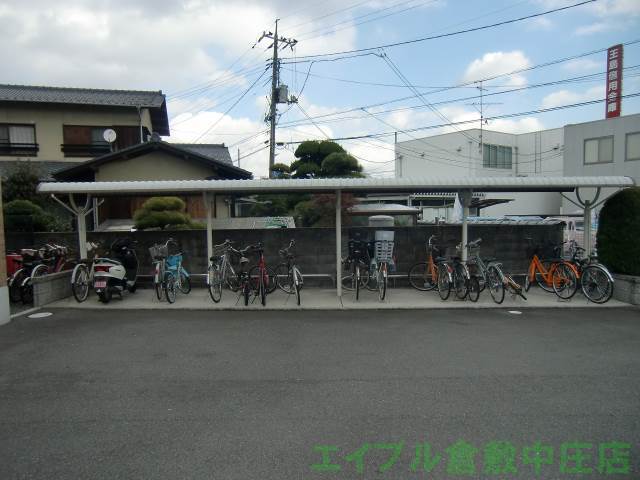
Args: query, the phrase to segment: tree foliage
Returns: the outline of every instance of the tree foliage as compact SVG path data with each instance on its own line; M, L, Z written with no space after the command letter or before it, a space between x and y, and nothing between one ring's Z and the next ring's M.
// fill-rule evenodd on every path
M51 226L55 226L55 220L52 215L47 214L40 206L28 200L18 199L4 204L4 214L5 230L11 232L45 232L52 231Z
M354 157L346 153L339 153L335 152L327 156L323 161L321 167L322 174L326 177L362 177L362 167Z
M184 201L177 197L152 197L143 204L141 209L137 210L134 215L135 227L140 230L156 228L161 230L168 229L178 229L199 228L200 226L192 221L190 217L185 211L186 206Z
M308 200L298 203L295 208L295 213L296 223L304 227L324 227L335 226L335 212L336 198L334 194L315 194ZM342 213L341 217L343 226L350 223L350 217L346 215L346 211L356 203L352 194L342 194L341 199L341 207Z
M291 176L290 171L291 173L290 166L287 165L282 163L276 163L275 165L274 163L272 170L274 178L290 178Z
M316 178L339 177L358 177L362 176L362 166L358 164L357 160L346 152L343 147L336 143L328 140L318 141L303 141L298 147L294 154L297 159L290 165L291 175L294 178Z
M3 202L9 202L13 200L26 200L39 205L46 197L38 195L36 190L39 182L39 175L29 162L22 164L18 164L2 181L2 194Z
M633 187L621 191L608 199L600 213L597 237L598 258L609 268L616 273L632 275L640 275L640 225L640 187Z
M24 162L16 165L5 174L2 179L2 198L4 203L5 227L6 231L69 231L71 224L71 217L69 213L48 197L37 193L37 188L41 176L38 168L30 162ZM7 207L10 203L9 209L12 213L7 213Z

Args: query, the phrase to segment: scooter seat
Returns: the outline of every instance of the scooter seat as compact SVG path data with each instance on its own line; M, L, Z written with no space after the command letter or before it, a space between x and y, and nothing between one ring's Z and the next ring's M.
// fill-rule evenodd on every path
M122 265L122 262L119 261L111 258L99 258L94 260L94 263L98 264L99 263L107 263L115 265Z

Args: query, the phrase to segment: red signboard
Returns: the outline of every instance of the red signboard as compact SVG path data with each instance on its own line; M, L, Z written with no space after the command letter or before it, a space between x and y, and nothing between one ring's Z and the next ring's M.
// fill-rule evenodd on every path
M606 118L611 118L620 116L621 110L622 81L623 65L623 45L619 44L608 49L607 54L607 65L606 88Z

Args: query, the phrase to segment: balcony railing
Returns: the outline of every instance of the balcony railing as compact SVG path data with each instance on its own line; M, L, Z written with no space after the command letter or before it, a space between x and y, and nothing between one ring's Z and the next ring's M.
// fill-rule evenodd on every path
M0 142L0 155L9 156L36 156L40 146L36 143L12 143Z
M96 157L111 152L111 148L109 144L62 144L61 149L65 157Z

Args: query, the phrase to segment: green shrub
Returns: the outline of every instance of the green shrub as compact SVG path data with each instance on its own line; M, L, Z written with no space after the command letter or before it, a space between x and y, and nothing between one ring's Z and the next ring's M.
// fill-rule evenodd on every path
M182 212L185 210L186 206L185 202L181 199L177 197L152 197L145 202L142 207L144 210L159 211L178 211Z
M4 212L5 230L10 232L39 231L50 231L52 225L55 225L56 221L52 216L47 214L41 207L28 200L14 200L4 204Z
M175 197L152 197L143 204L141 209L135 212L134 217L135 227L140 230L156 228L161 229L169 229L176 230L192 228L193 223L190 217L185 211L185 202L179 198Z
M635 187L622 190L607 200L600 213L597 238L598 257L608 268L617 273L632 275L640 275L640 187Z

